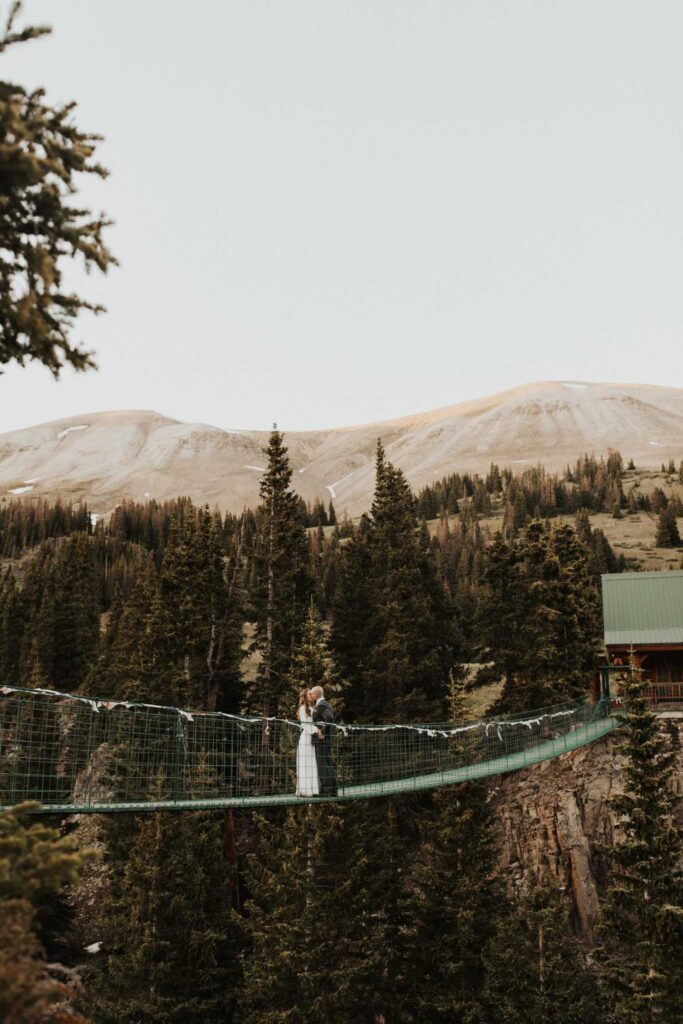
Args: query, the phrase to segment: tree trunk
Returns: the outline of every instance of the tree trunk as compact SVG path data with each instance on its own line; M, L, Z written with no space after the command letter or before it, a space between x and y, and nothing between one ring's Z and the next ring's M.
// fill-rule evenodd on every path
M259 787L263 793L266 789L269 735L268 719L271 711L272 665L274 621L275 587L273 560L274 508L271 500L268 551L268 586L266 620L266 641L263 664L263 689L261 747L258 771L260 776Z
M241 913L241 902L239 884L238 862L234 830L234 822L232 810L227 810L225 817L225 846L230 874L230 885L232 896L232 904L233 908L237 913Z

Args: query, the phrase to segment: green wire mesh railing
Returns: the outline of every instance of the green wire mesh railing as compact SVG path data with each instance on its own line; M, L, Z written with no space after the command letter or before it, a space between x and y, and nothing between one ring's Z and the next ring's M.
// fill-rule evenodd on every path
M265 719L88 698L49 691L1 687L0 692L0 809L24 801L37 801L44 812L86 812L252 806L333 799L349 800L437 787L529 766L594 741L619 724L607 699L593 704L577 701L519 715L471 722L421 725L372 725L340 724L329 727L338 789L335 796L296 797L297 746L303 729L299 722L276 718Z

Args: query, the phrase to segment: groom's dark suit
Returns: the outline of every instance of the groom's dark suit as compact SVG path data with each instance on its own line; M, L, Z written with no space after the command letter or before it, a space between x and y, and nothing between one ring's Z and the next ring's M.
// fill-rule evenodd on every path
M312 718L313 722L323 734L322 739L314 733L313 740L319 779L319 790L321 796L337 796L337 786L336 767L332 755L332 738L334 718L334 713L332 707L324 698L317 702L312 711Z

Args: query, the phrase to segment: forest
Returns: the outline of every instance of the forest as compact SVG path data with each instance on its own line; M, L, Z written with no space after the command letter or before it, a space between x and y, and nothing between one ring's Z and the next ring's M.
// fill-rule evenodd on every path
M434 793L268 811L127 813L67 819L32 818L28 807L8 811L0 818L0 893L9 925L0 941L0 1007L5 1021L46 1021L49 1005L62 1021L125 1022L483 1022L673 1021L681 1011L678 971L682 951L680 833L672 824L674 752L635 684L623 744L631 763L633 807L648 793L646 823L636 816L623 844L598 853L604 865L603 924L598 948L587 948L572 919L571 888L539 874L522 893L511 893L499 868L499 831L485 783L473 783ZM588 693L600 645L599 574L621 565L587 513L600 499L584 480L574 525L527 516L511 536L484 536L467 481L458 483L458 512L440 506L438 528L430 534L415 494L377 442L375 500L356 524L315 524L295 493L283 434L272 432L258 507L237 517L178 501L122 504L105 520L67 504L13 500L0 508L0 676L5 684L200 709L293 717L300 687L323 684L343 722L406 722L468 719L471 693L496 680L494 713L516 712ZM642 944L627 941L633 927L642 928Z

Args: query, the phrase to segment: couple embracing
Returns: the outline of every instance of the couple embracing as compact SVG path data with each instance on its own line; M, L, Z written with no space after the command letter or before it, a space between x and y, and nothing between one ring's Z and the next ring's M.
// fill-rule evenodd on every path
M316 686L311 689L302 690L299 698L298 717L301 724L301 731L297 751L297 785L296 794L301 797L324 796L332 797L337 796L337 785L336 768L332 755L332 735L334 723L334 713L330 704L325 698L322 686Z

